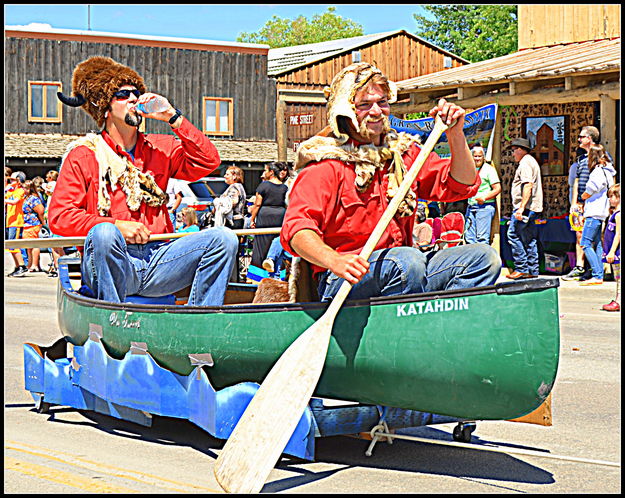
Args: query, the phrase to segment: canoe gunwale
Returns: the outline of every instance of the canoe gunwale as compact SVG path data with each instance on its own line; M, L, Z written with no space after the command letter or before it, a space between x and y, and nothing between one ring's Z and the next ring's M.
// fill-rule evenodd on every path
M85 296L72 289L68 289L62 278L58 280L62 297L81 305L95 308L117 310L141 311L155 313L183 313L187 314L242 313L248 314L266 312L324 310L329 303L320 302L272 303L255 304L249 303L218 306L199 306L132 303L117 303L105 301ZM514 294L559 287L559 278L544 278L540 278L517 282L504 282L489 286L455 290L448 290L398 296L384 296L354 300L348 300L343 304L344 308L394 304L412 303L437 299L464 297L494 293L499 294Z

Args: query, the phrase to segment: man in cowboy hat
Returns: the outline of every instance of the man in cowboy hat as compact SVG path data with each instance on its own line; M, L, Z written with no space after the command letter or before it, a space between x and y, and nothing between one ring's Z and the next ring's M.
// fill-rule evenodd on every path
M151 233L170 233L174 231L166 206L167 196L164 191L170 178L194 181L212 172L220 163L218 152L210 140L164 98L146 91L144 80L133 70L107 57L96 56L81 62L74 70L72 81L73 97L58 96L65 104L83 108L103 130L97 134L90 134L69 145L49 208L49 226L55 234L66 236L86 236L82 265L82 280L98 299L122 303L128 295L159 296L170 294L190 286L189 305L222 305L226 287L235 260L238 244L237 237L229 230L222 228L210 229L169 242L148 242ZM169 123L175 135L142 134L137 130L144 117ZM158 98L166 103L166 110L147 114L137 110L137 105Z
M351 299L488 285L493 284L500 273L500 263L496 251L484 244L456 247L428 254L412 247L414 213L418 198L449 202L470 197L476 193L480 181L463 132L465 110L442 99L429 113L433 117L438 113L447 124L458 121L446 132L452 157L444 160L433 152L427 159L412 190L406 196L368 261L359 254L395 192L406 169L411 167L420 150L413 135L392 131L389 124L390 104L396 98L395 86L375 67L367 63L357 63L347 67L336 75L326 93L328 100L329 135L313 137L299 146L296 167L300 171L292 188L281 234L281 244L292 254L299 255L311 263L320 298L325 301L332 299L344 279L354 285L349 295Z
M515 270L505 277L515 280L536 277L539 271L539 258L537 242L537 230L535 222L537 216L543 211L543 197L540 166L530 153L531 147L529 140L522 138L514 138L510 144L514 160L518 165L512 184L511 191L513 211L507 234L508 240L511 247Z

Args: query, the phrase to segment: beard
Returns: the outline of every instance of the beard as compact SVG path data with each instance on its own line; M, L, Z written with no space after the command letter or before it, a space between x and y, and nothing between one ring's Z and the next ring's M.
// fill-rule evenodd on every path
M127 113L124 120L126 124L130 126L137 127L142 123L143 119L142 115L137 114L133 114L129 113Z
M358 133L361 136L369 140L372 139L371 133L367 126L368 123L373 120L371 117L367 116L361 122L359 126ZM384 135L388 133L391 129L390 125L390 121L386 115L381 116L383 123L383 130L382 134Z

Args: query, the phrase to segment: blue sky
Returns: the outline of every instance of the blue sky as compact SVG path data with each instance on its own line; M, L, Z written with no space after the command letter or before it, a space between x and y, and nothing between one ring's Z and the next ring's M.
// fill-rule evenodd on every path
M98 31L228 41L236 41L237 34L257 31L274 15L291 20L302 14L310 20L314 15L324 13L329 5L337 7L335 13L363 25L364 35L401 29L414 33L416 28L413 13L424 14L422 7L414 4L363 5L349 4L211 4L163 5L119 4L115 5L91 4L90 13L86 4L62 5L4 4L5 25L27 25L31 23L50 24L53 28L86 30L90 19L91 30Z

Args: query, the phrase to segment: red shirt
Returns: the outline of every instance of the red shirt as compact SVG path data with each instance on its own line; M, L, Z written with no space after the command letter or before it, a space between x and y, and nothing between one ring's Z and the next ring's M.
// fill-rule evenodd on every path
M111 207L107 216L100 216L97 211L98 197L99 167L95 157L95 153L85 146L79 146L72 150L64 161L50 203L48 215L49 225L52 232L62 236L85 236L92 227L99 223L106 222L113 223L117 220L129 220L143 223L153 233L173 233L173 228L165 203L157 207L151 207L142 202L138 211L130 211L126 202L126 196L118 184L114 190L107 186L111 201ZM172 135L150 134L139 133L135 151L134 160L103 131L101 137L121 156L126 156L140 171L151 174L160 188L165 192L170 177L190 181L195 181L216 169L220 163L219 155L215 147L206 136L184 117L181 126L173 131L181 140Z
M300 230L309 229L318 234L326 244L341 254L359 254L387 206L388 167L376 171L372 183L364 193L359 193L355 186L355 165L336 160L328 159L308 165L299 173L290 193L290 198L280 236L281 243L291 254L298 255L290 245L291 238ZM480 181L478 174L473 185L463 185L450 176L451 159L441 159L436 153L431 153L417 176L413 189L419 197L434 201L451 202L471 197L476 194ZM394 217L376 246L376 250L400 246L411 246L414 215L406 217ZM414 143L403 156L407 169L411 167L421 149ZM312 264L315 275L326 269Z

